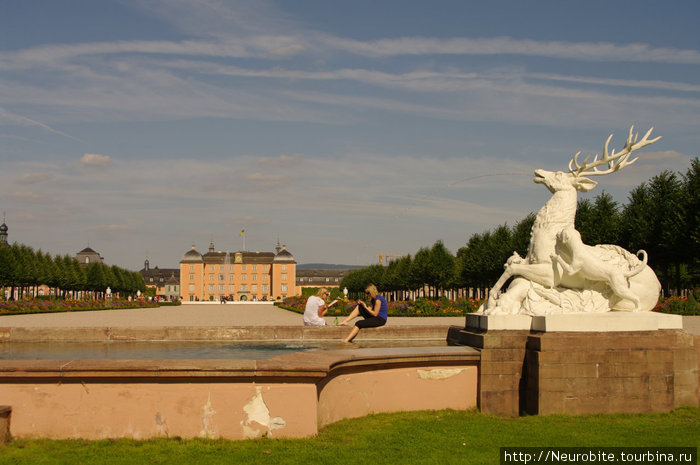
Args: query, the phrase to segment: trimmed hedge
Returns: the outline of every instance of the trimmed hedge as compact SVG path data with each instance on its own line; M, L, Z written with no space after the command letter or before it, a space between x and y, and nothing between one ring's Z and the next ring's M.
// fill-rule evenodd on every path
M414 317L429 316L462 316L476 311L484 300L464 299L451 300L444 298L435 300L420 298L414 301L396 301L388 302L388 316ZM283 302L274 304L277 306L300 314L304 313L307 297L296 296L285 299ZM328 317L348 315L357 304L355 300L338 299L339 303L331 307L326 315Z

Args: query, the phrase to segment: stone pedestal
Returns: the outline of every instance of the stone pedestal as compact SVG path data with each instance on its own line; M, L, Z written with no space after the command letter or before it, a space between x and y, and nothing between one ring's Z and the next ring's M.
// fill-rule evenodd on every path
M12 410L11 407L7 406L0 405L0 445L6 444L10 439L10 419Z
M450 328L448 343L469 346L479 349L481 354L479 378L478 405L482 412L504 416L515 416L521 413L538 414L566 413L570 414L667 411L682 405L699 405L698 359L700 351L696 345L700 340L682 330L681 316L649 313L641 314L612 312L604 314L556 315L541 317L469 315L466 328Z
M525 398L526 379L524 371L528 330L504 330L486 331L479 329L467 328L463 329L454 327L448 332L448 342L457 345L466 345L479 349L480 353L479 376L477 405L480 410L485 413L509 417L518 416L525 407Z
M681 330L658 330L654 331L609 332L532 333L527 339L526 367L527 377L526 412L530 414L552 414L556 413L577 414L622 412L637 413L667 411L682 405L698 405L698 362L692 336Z

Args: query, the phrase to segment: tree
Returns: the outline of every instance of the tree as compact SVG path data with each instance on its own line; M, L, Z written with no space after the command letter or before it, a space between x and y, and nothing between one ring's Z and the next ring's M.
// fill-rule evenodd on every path
M513 227L511 238L511 247L512 251L516 252L523 257L527 255L529 247L529 243L531 238L532 228L536 217L535 213L531 213Z
M696 289L695 297L699 297L697 288L700 283L700 159L696 157L691 162L691 166L683 176L682 197L684 204L684 222L683 229L685 237L685 244L684 263L687 265L691 287Z
M421 288L427 284L429 280L430 256L430 250L426 247L421 247L416 254L412 262L410 272L412 281L417 284L416 288Z
M594 213L594 209L593 205L589 199L578 199L575 221L575 228L581 235L582 241L587 244L593 245L592 241L595 235Z
M4 299L4 290L8 287L13 288L16 283L16 277L15 273L16 265L16 260L12 247L0 246L0 287L3 291L2 295ZM11 297L13 294L11 291L10 293Z
M648 184L642 184L631 192L629 202L622 213L623 223L621 238L622 246L633 252L643 248L648 254L649 264L660 278L663 287L669 296L671 283L670 269L675 267L675 287L680 289L680 263L684 260L683 233L683 221L685 205L682 198L681 184L676 175L669 171L664 171L650 180Z
M455 259L451 252L445 247L442 241L438 240L433 246L430 251L430 266L428 274L428 284L439 290L440 292L451 287L455 280Z

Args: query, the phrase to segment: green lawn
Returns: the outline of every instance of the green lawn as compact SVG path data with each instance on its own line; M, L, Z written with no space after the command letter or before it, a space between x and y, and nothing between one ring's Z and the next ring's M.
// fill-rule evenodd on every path
M443 411L382 414L338 422L323 429L316 438L300 440L261 439L243 441L162 439L145 441L123 440L81 441L16 440L0 448L0 464L193 464L197 465L216 464L393 464L499 464L499 447L505 446L522 447L573 447L637 446L642 447L681 446L697 446L700 435L700 408L682 408L669 413L637 415L537 416L506 419L486 415L473 411Z

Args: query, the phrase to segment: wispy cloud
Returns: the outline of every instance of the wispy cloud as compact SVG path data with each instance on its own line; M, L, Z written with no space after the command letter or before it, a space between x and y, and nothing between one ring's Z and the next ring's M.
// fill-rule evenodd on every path
M304 156L303 154L298 153L291 155L282 154L277 157L262 157L257 161L261 164L273 167L279 167L283 168L297 165L303 162Z
M691 64L700 64L700 51L694 50L657 47L645 43L625 44L582 42L543 41L505 37L483 38L460 38L442 39L423 37L410 37L394 39L383 39L372 41L363 41L332 37L326 39L333 47L360 55L379 57L407 55L505 55L536 56L581 61L610 61Z
M91 153L86 153L81 157L80 162L82 166L91 167L103 167L109 165L111 162L111 158L106 155Z
M51 180L56 176L52 173L40 172L35 172L33 173L26 173L20 176L17 180L17 184L33 184L42 183Z
M0 108L0 120L2 120L23 126L31 126L40 128L51 133L65 137L82 142L82 140L69 134L60 131L38 121L33 120L24 116L12 113Z
M281 35L269 35L227 38L216 40L156 41L125 41L41 46L2 54L0 61L5 68L15 70L37 66L48 66L87 56L98 56L134 54L240 58L276 58L289 55L327 53L335 51L344 51L367 57L382 57L412 55L451 55L472 56L496 55L531 56L581 61L687 64L695 65L700 64L700 50L659 47L644 43L626 44L579 42L541 41L503 37L479 39L465 37L446 39L423 37L390 38L371 41L363 41L311 33L308 37Z

